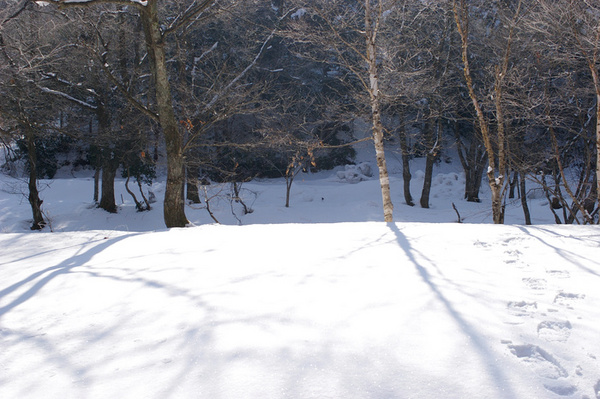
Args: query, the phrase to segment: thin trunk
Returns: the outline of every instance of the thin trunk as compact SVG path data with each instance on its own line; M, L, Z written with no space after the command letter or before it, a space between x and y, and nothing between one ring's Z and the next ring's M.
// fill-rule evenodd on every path
M173 106L173 102L168 74L164 40L158 17L158 0L149 0L140 13L142 21L151 68L154 79L157 105L160 124L165 138L167 162L167 178L164 201L164 220L167 227L185 227L189 222L185 214L184 188L185 180L183 145L183 138L179 131Z
M425 129L425 140L427 149L426 164L423 186L420 201L421 208L429 208L429 203L432 181L433 169L439 147L440 131L438 121L433 124L430 120L426 122ZM437 137L435 133L437 130Z
M286 182L286 193L285 208L289 208L290 203L291 189L295 174L293 170L292 173L290 173L286 172L285 180Z
M462 143L458 130L458 126L454 127L459 158L465 174L465 191L464 198L469 202L481 202L479 198L479 194L483 176L483 169L485 165L486 158L486 153L482 149L478 142L475 138L472 139L468 150L466 148Z
M525 174L522 170L518 177L515 173L515 180L519 177L520 197L522 208L524 213L525 221L526 225L532 225L531 217L528 205L527 196Z
M543 190L548 202L548 205L550 209L554 216L556 225L557 224L562 224L562 222L555 209L552 202L553 202L550 192L550 189L546 181L546 177L545 173L542 172L542 179L541 181Z
M134 193L133 193L129 187L130 175L129 171L128 169L127 178L125 183L126 191L128 192L132 198L136 206L137 212L142 211L144 210L143 206L138 200Z
M137 184L140 191L141 196L145 204L145 209L143 210L151 210L151 207L150 202L144 193L141 182L138 178L137 180Z
M393 205L391 199L389 177L385 157L383 128L381 120L378 80L377 52L376 40L381 15L380 15L373 22L370 0L365 0L366 49L366 53L369 71L368 70L370 83L369 88L372 122L372 132L377 164L379 171L379 176L382 195L384 218L385 222L393 222ZM380 3L379 14L381 14L381 3Z
M596 127L595 125L596 133L596 200L598 208L600 208L600 78L598 72L595 68L591 68L595 86L596 90ZM600 224L600 217L597 222Z
M572 190L565 175L564 166L561 159L559 146L554 129L550 128L549 131L555 158L557 165L559 176L563 183L565 189L573 202L573 205L569 207L570 213L569 218L565 213L565 220L568 220L568 224L576 221L579 225L579 221L576 216L576 211L581 211L582 214L586 223L593 223L593 220L585 210L582 202ZM558 182L556 186L559 186ZM556 178L558 181L558 176Z
M414 206L413 199L410 190L410 185L412 176L410 170L410 154L408 142L408 137L407 137L405 128L402 120L400 123L401 125L399 129L399 137L402 156L403 185L403 191L406 204L410 206Z
M519 0L513 23L510 27L506 47L501 65L497 66L494 77L495 105L497 125L497 139L498 153L495 152L488 123L476 95L470 69L468 40L469 34L468 30L469 12L466 0L453 0L453 8L456 24L461 40L461 50L463 65L463 71L469 95L476 112L477 118L489 161L487 172L488 181L492 195L492 206L493 220L495 224L504 224L504 207L502 200L505 193L505 183L506 159L505 146L506 138L502 99L503 89L503 82L508 70L509 60L514 29L514 25L520 13L521 1ZM498 163L499 176L496 176L496 159Z
M519 172L515 171L513 173L513 178L509 180L509 191L508 198L510 199L514 199L515 197L515 191L517 187Z
M94 176L94 190L93 199L94 203L98 204L99 200L99 195L100 189L99 191L100 178L100 174L101 170L100 166L96 166Z
M40 230L44 228L46 224L41 209L41 205L43 201L39 198L39 192L37 186L37 157L35 140L35 136L31 128L26 128L27 144L28 155L29 177L28 185L29 191L28 199L32 210L33 220L31 227L31 230Z

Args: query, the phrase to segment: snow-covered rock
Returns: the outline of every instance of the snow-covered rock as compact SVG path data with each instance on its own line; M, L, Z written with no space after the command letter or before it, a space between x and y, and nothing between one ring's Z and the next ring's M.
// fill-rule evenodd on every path
M337 174L338 179L350 183L354 184L362 181L369 180L373 175L372 169L370 164L366 162L355 165L346 165L344 171L338 171Z

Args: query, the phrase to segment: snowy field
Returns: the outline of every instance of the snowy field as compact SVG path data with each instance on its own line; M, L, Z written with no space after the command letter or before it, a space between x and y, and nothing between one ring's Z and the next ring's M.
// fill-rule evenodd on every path
M291 208L284 208L285 184L283 180L254 181L243 185L242 197L254 212L242 216L241 205L227 199L228 186L210 185L211 208L222 225L214 224L203 205L186 208L187 216L197 227L167 230L163 228L161 202L163 183L153 185L159 201L151 212L137 213L120 180L116 183L120 212L114 216L92 207L92 180L85 176L44 182L41 196L54 233L28 231L30 212L21 181L0 175L0 398L234 398L373 398L466 399L477 398L557 398L600 399L600 226L556 226L543 196L532 191L530 205L535 226L525 226L518 202L508 204L507 226L492 226L488 190L484 184L480 205L462 201L463 180L458 163L436 166L430 209L406 206L401 199L401 172L390 157L396 224L383 224L379 186L375 178L351 185L338 177L338 170L298 176L292 188ZM414 161L413 195L418 199L422 182L422 165ZM459 225L451 203L455 203L465 222Z

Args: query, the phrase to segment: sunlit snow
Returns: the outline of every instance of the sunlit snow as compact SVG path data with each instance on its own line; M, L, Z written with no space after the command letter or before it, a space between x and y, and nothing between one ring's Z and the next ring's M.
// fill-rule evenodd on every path
M198 227L164 230L160 200L151 212L137 213L120 180L116 181L119 213L113 216L91 206L92 178L83 176L42 182L44 209L54 232L31 233L28 229L29 207L22 193L23 182L1 175L0 187L0 398L421 398L425 399L504 398L600 398L600 231L598 226L556 226L543 196L530 193L534 226L523 226L519 200L508 203L507 226L491 225L489 188L482 186L482 203L468 203L462 199L464 181L458 164L436 165L430 210L402 204L402 174L392 152L389 157L396 223L383 224L380 192L376 176L349 184L345 168L297 177L293 184L290 208L285 208L285 182L281 179L244 183L242 197L253 212L243 216L240 204L229 201L229 186L210 185L211 208L223 225L215 225L203 205L186 207L188 218ZM423 176L421 160L415 160L413 194L418 199ZM158 199L162 198L164 184L160 180L153 188ZM461 211L464 223L458 225L452 203Z

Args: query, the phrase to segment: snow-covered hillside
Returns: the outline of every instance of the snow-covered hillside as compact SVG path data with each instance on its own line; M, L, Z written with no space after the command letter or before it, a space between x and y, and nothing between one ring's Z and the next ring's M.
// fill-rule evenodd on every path
M350 183L341 177L345 168L340 167L335 170L297 176L292 186L290 208L285 208L285 183L283 179L255 181L243 184L240 196L253 212L244 216L242 206L230 201L232 190L229 184L208 186L210 208L220 223L230 225L297 223L325 223L383 221L381 194L377 177L356 183ZM96 209L92 201L93 177L81 173L77 179L63 171L63 178L41 182L41 197L44 201L43 209L55 232L103 229L130 231L152 231L164 228L161 203L164 192L164 179L154 182L152 189L158 200L151 212L138 213L131 198L125 189L124 179L118 179L115 187L119 213L114 215ZM464 223L492 223L489 188L483 183L481 193L482 203L471 203L464 200L464 176L459 162L441 163L435 167L429 209L406 206L402 194L402 174L399 154L389 151L388 157L395 221L402 222L456 223L458 218L452 206L454 202ZM25 180L13 179L0 175L0 233L28 231L31 212L26 196L27 185ZM554 219L542 190L529 182L528 194L533 224L554 224ZM214 224L204 203L198 206L186 207L187 218L195 225ZM424 159L414 159L413 164L412 194L418 203L423 183ZM519 198L507 201L506 223L525 224ZM370 148L359 148L358 162L369 162L376 171L374 157Z
M31 233L28 229L29 208L18 181L2 175L0 183L0 398L416 398L422 399L483 398L600 398L600 231L598 226L555 226L543 198L531 200L535 226L521 226L522 214L517 205L509 207L507 226L492 226L487 191L481 204L463 202L459 165L442 164L436 171L431 210L402 205L398 169L392 179L397 224L382 223L379 187L375 179L352 184L340 181L335 170L301 177L294 183L290 208L284 208L285 184L282 180L245 183L243 197L254 212L242 216L240 205L228 200L225 187L211 185L211 193L224 190L210 205L223 226L214 224L205 209L187 209L188 218L198 227L168 230L162 227L160 182L153 187L159 200L151 212L137 213L119 183L120 212L113 216L91 207L92 182L87 177L60 179L48 183L41 195L54 232ZM458 224L452 205L454 201L466 223ZM419 175L416 171L414 195L418 197Z

